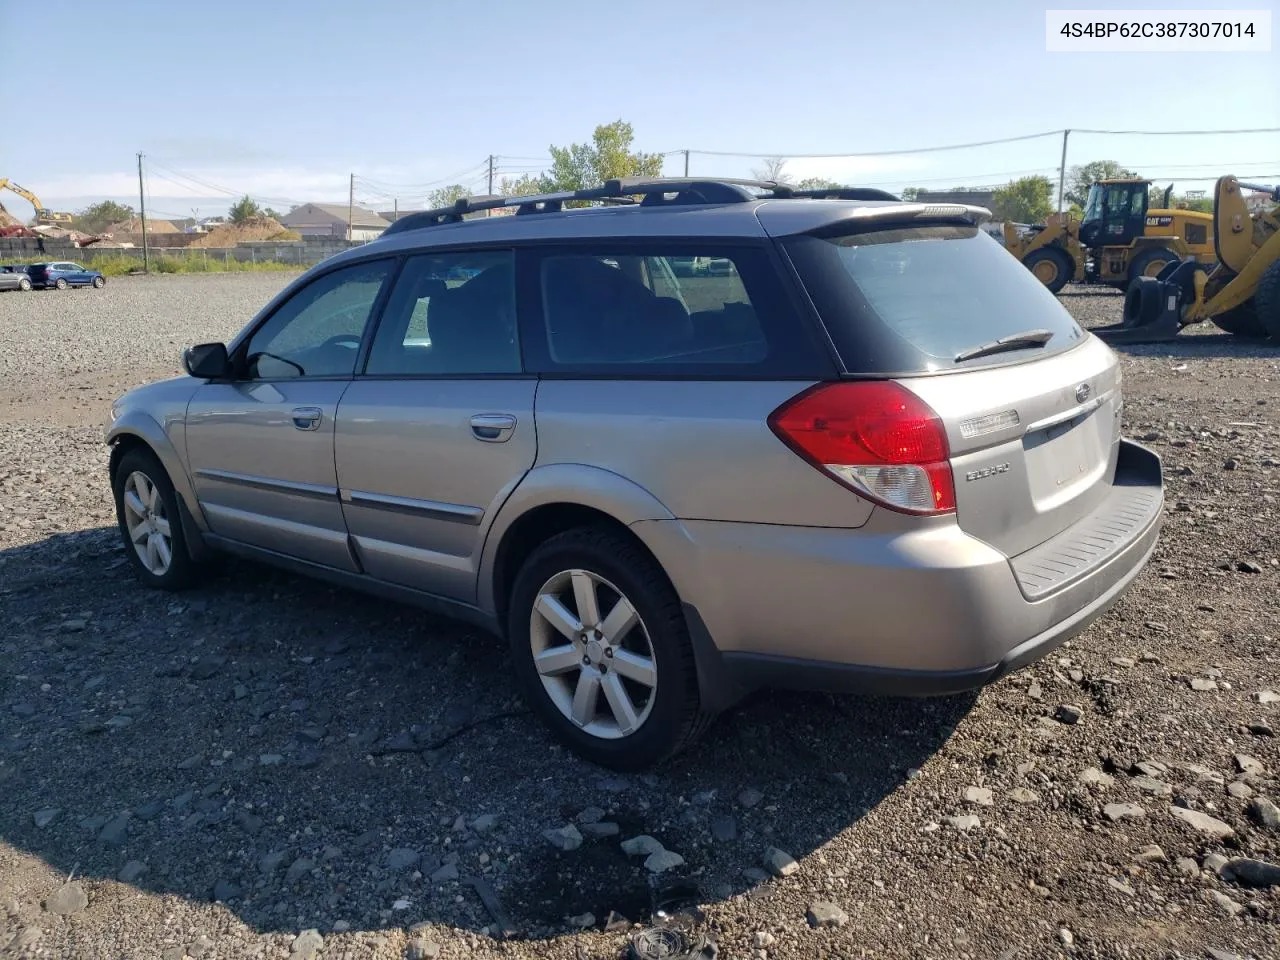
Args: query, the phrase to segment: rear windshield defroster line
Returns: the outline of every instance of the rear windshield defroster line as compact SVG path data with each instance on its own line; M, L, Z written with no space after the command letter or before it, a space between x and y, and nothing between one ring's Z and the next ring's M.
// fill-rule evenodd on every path
M1039 359L1071 349L1087 336L1057 299L1028 269L976 225L941 224L880 225L870 230L838 225L816 233L787 238L781 242L814 304L848 374L862 376L900 376L967 370ZM1011 337L1034 328L1052 334L1045 342L957 360L973 347Z

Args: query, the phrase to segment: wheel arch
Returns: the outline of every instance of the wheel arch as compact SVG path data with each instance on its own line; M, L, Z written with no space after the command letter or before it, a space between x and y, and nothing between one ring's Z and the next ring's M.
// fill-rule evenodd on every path
M504 624L509 591L521 564L533 549L548 538L575 526L603 525L638 543L668 575L666 568L650 543L631 526L643 520L672 520L675 516L649 491L618 474L597 467L575 464L557 464L533 469L503 505L487 535L479 569L478 604L482 610L495 614L500 625Z
M118 463L127 452L134 449L146 449L158 459L168 475L186 516L201 531L207 530L207 526L197 501L192 483L176 447L161 425L149 415L140 411L131 411L118 418L107 431L106 442L111 448L109 460L109 475L113 481Z

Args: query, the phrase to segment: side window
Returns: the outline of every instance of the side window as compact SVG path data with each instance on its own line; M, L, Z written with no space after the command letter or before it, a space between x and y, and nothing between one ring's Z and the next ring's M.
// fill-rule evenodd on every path
M762 364L770 355L770 346L738 258L747 256L761 271L769 269L760 252L742 253L708 250L693 256L659 251L547 254L541 264L542 295L550 362L554 365L598 367L633 365L676 367L683 365L741 366Z
M401 376L426 375L453 376L508 374L522 371L516 324L514 257L512 251L474 251L419 255L408 260L391 293L373 341L365 371L368 375Z
M352 265L324 275L302 288L276 310L249 339L245 355L248 377L253 378L327 377L352 375L365 326L382 287L393 265L390 259Z

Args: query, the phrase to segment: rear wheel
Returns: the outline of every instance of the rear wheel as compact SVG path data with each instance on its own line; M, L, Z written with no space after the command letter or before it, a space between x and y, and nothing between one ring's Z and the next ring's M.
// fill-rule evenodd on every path
M1266 269L1259 281L1253 301L1260 325L1271 338L1280 340L1280 260L1276 260Z
M1149 277L1155 279L1167 264L1180 260L1179 256L1172 250L1165 248L1151 248L1135 256L1129 267L1128 279L1131 284L1137 277Z
M508 632L515 672L526 701L560 740L589 761L618 770L639 770L659 762L688 745L705 727L710 718L700 707L694 658L680 600L659 566L634 541L604 528L578 528L552 538L533 551L516 578L509 603Z
M92 281L92 286L97 289L100 289L105 286L105 278L100 276L95 276Z
M1024 265L1053 293L1057 294L1074 275L1075 264L1065 252L1055 247L1045 247L1032 252L1023 259Z
M62 291L66 290L68 286L67 281L63 278L58 278L55 282L54 286L57 290Z

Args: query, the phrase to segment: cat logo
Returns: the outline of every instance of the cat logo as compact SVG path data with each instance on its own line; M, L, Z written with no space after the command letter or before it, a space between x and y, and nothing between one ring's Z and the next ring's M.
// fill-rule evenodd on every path
M1168 226L1172 224L1173 220L1173 216L1147 216L1145 219L1145 226Z
M1011 465L1009 462L1008 462L967 472L965 478L967 482L983 479L1000 474L1005 473L1009 470Z

